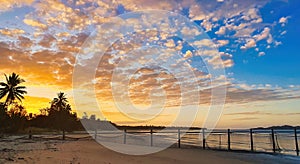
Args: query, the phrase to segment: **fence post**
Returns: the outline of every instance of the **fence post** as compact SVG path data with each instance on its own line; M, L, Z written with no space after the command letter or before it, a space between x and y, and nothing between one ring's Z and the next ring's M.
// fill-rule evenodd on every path
M272 145L272 147L274 154L276 151L275 138L274 129L271 129Z
M124 129L124 134L123 132L124 138L123 143L126 144L126 131L128 130Z
M205 128L202 128L202 139L203 137L202 144L204 151L206 147L205 148L206 144L205 133Z
M29 130L29 139L32 139L32 132L33 131Z
M294 129L295 139L296 153L298 157L299 155L299 148L298 143L297 132L297 128L296 127Z
M62 135L64 141L65 139L65 130L63 130L63 137Z
M250 139L251 151L254 151L254 147L253 138L253 129L250 129Z
M151 129L150 132L150 145L152 148L153 144L153 129Z
M178 129L178 148L182 147L181 146L180 132L180 129Z
M231 150L231 146L230 135L231 131L230 133L230 129L227 130L228 140L228 150Z
M219 149L223 148L222 147L222 134L219 134Z
M96 141L97 139L97 129L95 129L95 136L94 137Z

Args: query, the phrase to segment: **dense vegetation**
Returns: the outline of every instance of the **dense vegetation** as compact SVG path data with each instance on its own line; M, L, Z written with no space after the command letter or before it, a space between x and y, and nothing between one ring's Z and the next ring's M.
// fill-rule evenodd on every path
M57 130L73 131L74 130L82 130L83 128L75 112L72 112L71 105L69 104L65 94L62 92L58 93L56 98L49 102L49 107L42 108L40 111L40 114L36 114L28 113L25 108L22 104L22 100L24 99L24 95L27 94L26 87L24 86L20 86L25 80L19 77L19 75L13 73L9 76L5 75L6 82L0 82L0 100L5 99L5 101L0 103L0 133L9 133L24 132L33 127L48 129Z

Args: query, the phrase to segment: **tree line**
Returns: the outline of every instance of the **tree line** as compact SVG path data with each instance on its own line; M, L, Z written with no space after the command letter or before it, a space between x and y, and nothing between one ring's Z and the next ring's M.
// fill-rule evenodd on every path
M65 93L59 92L55 98L50 102L49 107L47 107L40 109L40 113L38 114L27 113L26 109L22 104L22 100L24 99L24 95L27 94L26 87L21 85L26 81L17 74L13 73L9 75L5 75L5 82L0 82L0 100L5 100L4 102L0 102L0 133L10 133L23 132L29 129L34 127L39 128L43 128L57 130L73 131L74 130L82 130L83 128L78 117L77 116L76 112L73 112L70 104L69 104Z

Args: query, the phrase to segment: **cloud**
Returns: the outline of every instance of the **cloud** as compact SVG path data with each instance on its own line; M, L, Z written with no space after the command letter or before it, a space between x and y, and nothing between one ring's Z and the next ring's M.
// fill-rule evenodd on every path
M26 5L30 5L35 1L33 0L1 0L0 3L0 13L3 12L11 10L15 7L21 7Z
M94 83L98 100L113 102L111 83L113 73L120 63L125 60L126 67L119 68L123 75L135 77L130 82L129 91L131 100L137 104L151 104L151 94L155 100L159 100L164 92L167 99L166 107L180 105L181 101L180 95L184 95L188 106L199 101L195 99L195 93L201 93L200 102L204 104L209 104L211 100L211 95L212 81L221 81L219 85L226 85L228 89L226 102L231 103L247 103L257 101L266 101L298 98L294 93L268 87L260 88L244 85L236 86L229 81L218 79L203 69L205 61L216 69L234 67L234 59L230 52L218 52L217 48L222 47L230 50L231 46L237 47L245 50L250 48L254 48L264 41L270 45L275 39L273 27L264 21L259 11L268 2L263 0L258 2L237 0L219 2L215 1L196 1L192 0L176 1L146 0L136 1L132 0L110 1L96 0L98 1L62 1L38 1L31 5L32 9L26 14L23 23L29 26L17 25L13 28L5 28L0 30L1 36L9 38L0 41L0 58L1 72L20 72L30 85L37 85L54 86L60 89L70 89L72 85L72 75L75 62L75 58L81 47L96 25L111 21L109 17L115 16L124 12L152 9L160 9L172 11L181 14L185 13L191 19L195 21L207 31L216 34L214 39L202 39L204 33L180 24L179 32L186 38L198 38L190 44L202 47L200 54L186 47L186 43L172 38L172 34L177 30L165 20L160 24L156 24L157 28L151 31L138 31L141 27L132 25L137 23L137 19L126 19L126 26L120 29L133 28L138 32L128 36L124 36L108 48L98 66L96 77L92 83L84 83L86 73L91 70L88 63L92 61L96 61L96 57L92 55L82 56L82 64L82 70L80 81L82 88L89 87L94 89ZM163 46L166 50L156 55L144 53L139 54L132 51L145 46L147 42L151 45ZM0 1L4 6L8 6L8 11L13 7L20 7L24 5L30 5L33 1ZM160 15L154 14L152 18L143 18L141 24L153 26L154 18L163 19ZM157 67L144 67L151 63L163 67L167 66L168 70ZM288 17L283 17L278 23L287 23ZM181 94L180 85L185 86L188 90ZM143 67L133 74L128 73L138 67ZM95 44L92 50L103 48ZM259 56L264 55L264 50L260 49ZM181 68L189 68L189 72L182 71ZM124 7L123 11L117 8ZM200 85L200 90L195 84ZM191 77L194 73L196 78ZM281 43L277 41L275 45Z
M224 35L226 32L226 28L227 27L224 26L220 27L218 31L215 32L215 34L220 35Z
M222 47L229 44L229 40L218 40L217 42L219 47Z
M262 1L254 3L250 3L250 1L225 1L220 4L212 2L207 5L203 4L199 5L195 5L190 8L190 12L189 16L195 20L196 15L201 15L197 20L201 20L201 26L207 31L216 31L214 32L217 36L217 40L221 39L224 40L234 40L230 46L234 47L234 48L238 46L242 49L247 49L258 46L267 48L273 43L273 39L272 24L265 23L260 13L260 8L264 6L268 1ZM257 43L259 41L263 40L266 39L269 45L265 46L263 43ZM265 30L255 36L257 29L263 29ZM256 43L254 44L254 40L251 39L255 39Z
M59 32L61 33L57 33L56 36L60 38L63 37L69 37L71 34L67 32Z
M182 7L184 6L185 7L190 4L193 4L194 2L193 0L186 2L182 3L178 3L174 1L168 1L162 0L164 1L158 0L154 0L150 2L151 1L145 0L136 1L134 0L122 0L117 3L123 5L125 9L132 11L139 10L147 10L156 9L172 11L177 10L182 6ZM115 5L117 5L116 3Z
M287 23L287 22L289 18L290 17L282 17L279 19L279 23L283 24Z
M112 45L110 49L107 50L105 55L99 65L98 72L96 76L98 80L95 84L99 97L103 101L112 101L111 89L111 75L123 59L127 66L121 66L122 73L124 76L133 78L130 82L130 89L129 94L132 102L136 104L151 104L151 103L161 99L160 94L165 95L167 99L166 106L169 107L180 105L180 95L185 95L184 100L188 99L189 104L194 104L197 100L202 104L210 104L211 99L211 89L212 88L217 86L212 86L208 81L212 80L206 72L199 72L195 76L199 78L196 82L201 85L202 88L210 88L210 89L206 89L198 90L192 85L194 82L184 76L188 76L183 72L175 77L169 72L159 67L148 67L135 71L134 75L130 73L130 69L134 70L140 64L149 63L163 61L166 63L170 63L174 57L171 53L159 53L153 60L153 54L151 53L151 59L144 51L143 53L139 52L135 54L126 54L131 51L140 40L144 40L143 36L139 41L138 37L131 42L126 41L126 37L125 37ZM264 101L271 101L291 99L295 99L299 97L295 94L281 89L274 88L268 85L258 88L255 86L242 85L236 86L230 81L221 84L228 86L226 102L231 103L246 104L251 102ZM213 53L205 53L210 57L208 61L210 64L216 67L231 67L234 63L232 59L232 55L224 52L220 53L220 59L215 55L209 55L217 53L214 50ZM186 62L181 58L176 58L181 61L173 67L175 73ZM192 51L187 51L182 55L185 59L196 56ZM210 45L211 41L204 40L196 44L206 47ZM182 93L178 85L184 85L189 88L189 92ZM201 95L200 101L192 96L199 92ZM117 95L121 97L127 92L117 92ZM122 82L122 79L115 79L119 82ZM154 97L149 96L153 93ZM163 89L166 93L160 91Z
M37 27L42 29L46 29L48 27L46 25L36 20L30 19L24 19L23 22L28 25L30 26Z
M264 56L265 54L265 52L259 52L258 56Z
M199 46L197 47L209 48L213 48L215 45L212 40L208 39L200 39L202 40L197 40L192 43L192 45Z
M43 47L50 48L55 42L56 44L56 38L53 36L49 34L44 34L41 39L38 43L38 44Z
M14 36L20 35L25 33L25 31L21 29L9 29L5 28L7 29L0 29L0 34L7 36L13 37Z
M240 48L242 49L247 49L251 48L256 47L256 41L254 39L251 39L247 40L247 41L245 45Z
M175 44L173 39L169 39L165 44L166 47L170 48L175 47Z
M203 21L201 24L201 26L205 28L206 30L206 32L208 32L212 30L213 26L213 25L210 21L204 20Z
M250 111L248 112L242 112L230 113L224 114L226 115L244 115L249 116L250 115L254 116L255 115L272 115L272 113L259 111Z
M70 80L72 75L72 71L73 67L68 64L63 58L68 58L71 62L75 63L75 59L72 54L65 52L56 52L44 50L37 52L25 51L25 46L30 47L32 43L29 39L24 37L20 40L18 45L22 47L22 49L16 48L9 48L12 46L4 44L0 45L1 56L0 65L4 66L6 67L1 67L1 71L6 73L15 72L20 73L23 78L31 85L41 85L56 86L59 88L69 88L71 84Z
M187 53L184 54L184 58L191 58L193 55L191 51L189 50L185 52Z
M242 103L240 104L254 102L273 101L284 100L293 99L297 99L300 97L298 94L299 90L297 90L297 89L293 91L285 89L280 88L272 87L268 85L262 86L249 86L245 84L231 84L228 88L227 97L226 102L229 103Z
M265 27L263 31L258 35L254 35L254 38L257 40L255 41L259 41L267 38L270 37L270 28L266 27Z
M208 59L208 63L210 63L215 68L226 68L231 67L235 64L234 63L232 59L232 55L227 53L221 52L220 51L220 56L214 55L216 56L214 56L210 59Z
M40 30L55 31L57 37L69 37L65 35L75 32L78 33L88 30L95 25L98 25L109 21L109 17L115 16L124 12L137 11L152 9L156 9L167 10L182 14L188 14L188 17L193 20L199 21L200 25L208 32L213 30L218 36L216 40L232 40L230 46L235 47L239 47L243 49L247 49L253 46L259 46L260 42L254 45L252 41L247 45L246 45L257 29L263 29L272 25L264 22L260 13L260 9L268 2L264 0L254 2L248 1L238 1L238 0L218 2L214 1L209 2L192 0L175 2L154 0L156 1L150 3L150 2L143 0L138 2L131 0L111 1L98 0L94 1L78 1L74 4L69 1L64 2L56 1L39 1L33 4L34 11L26 15L24 22L37 29L36 34L38 34ZM185 27L181 31L184 36L192 38L197 35L196 31L191 30ZM267 48L273 42L272 29L266 39L268 43ZM171 27L164 27L158 30L175 31ZM77 51L75 47L60 46L66 50L70 48L73 51ZM146 19L145 22L151 24L153 19ZM258 37L257 41L262 40L263 35ZM118 9L122 6L122 10ZM159 15L154 18L159 18ZM133 27L137 29L139 27Z
M193 20L203 20L207 17L205 13L205 10L202 9L201 5L195 4L196 5L191 5L191 7L189 9L189 17Z
M244 111L246 112L242 112L228 113L223 115L232 116L251 116L249 115L254 116L289 116L300 115L300 113L299 112L295 112L281 113L266 112L260 111Z
M280 35L284 35L288 32L286 31L284 31L280 33Z
M252 117L244 117L242 118L235 118L232 120L241 121L245 121L250 120L248 121L255 120L259 119L260 118Z

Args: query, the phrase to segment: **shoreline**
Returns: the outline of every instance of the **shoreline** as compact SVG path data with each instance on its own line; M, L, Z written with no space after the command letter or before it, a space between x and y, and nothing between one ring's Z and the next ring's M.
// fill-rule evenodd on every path
M176 148L172 147L156 153L147 155L136 156L121 154L108 149L92 140L65 141L59 140L28 140L16 140L9 142L0 142L1 147L0 156L0 163L53 163L57 162L62 163L112 163L124 163L125 160L128 163L210 163L214 162L231 163L264 163L268 162L277 163L296 163L300 162L300 158L294 156L256 152L236 151L214 150L205 150L193 148Z

